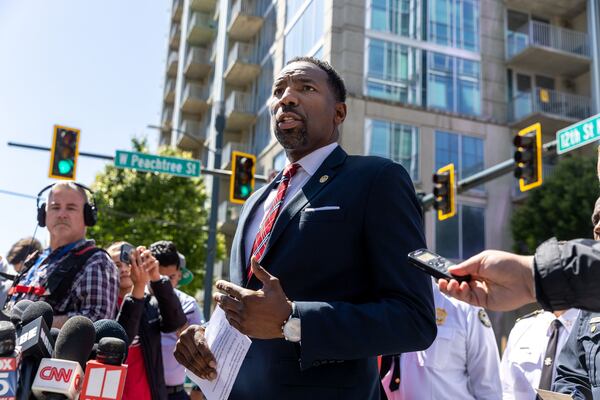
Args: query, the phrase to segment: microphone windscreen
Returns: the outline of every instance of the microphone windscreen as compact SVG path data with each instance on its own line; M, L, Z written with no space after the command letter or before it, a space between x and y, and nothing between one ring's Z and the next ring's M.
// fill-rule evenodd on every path
M53 346L55 345L57 338L60 332L60 329L56 328L51 328L50 333L49 331Z
M79 362L83 369L84 369L90 353L94 344L95 336L96 332L93 324L91 320L83 316L74 316L67 320L61 329L56 341L54 352L54 358Z
M130 342L127 334L125 330L117 321L108 319L102 319L95 322L94 323L96 333L95 342L99 343L101 339L110 337L120 339L124 341L128 346ZM127 353L127 345L124 358L126 359Z
M21 324L22 320L22 316L25 310L27 309L29 305L33 304L33 301L25 299L24 299L17 302L12 309L10 317L11 322L17 326Z
M30 305L26 308L22 315L22 326L32 321L41 316L43 317L45 323L48 328L52 327L53 319L53 310L51 306L47 303L43 301L37 301Z
M112 337L106 337L101 339L97 346L97 351L96 360L105 364L114 365L122 365L127 350L127 346L124 340Z
M5 356L11 354L14 350L16 342L16 331L15 327L11 322L5 321L0 321L0 356Z

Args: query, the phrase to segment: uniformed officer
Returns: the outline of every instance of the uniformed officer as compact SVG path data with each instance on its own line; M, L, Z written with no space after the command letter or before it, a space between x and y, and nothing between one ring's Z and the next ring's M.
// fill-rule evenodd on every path
M509 335L508 342L501 361L501 372L503 400L536 400L536 388L550 390L553 378L556 374L556 365L554 361L565 344L579 313L578 309L569 309L565 311L548 312L541 310L536 311L518 319ZM544 370L544 380L542 377Z
M389 400L406 399L430 400L449 399L501 399L501 384L499 376L499 356L491 323L485 311L442 294L434 283L433 290L436 309L437 337L433 343L427 350L402 354L394 360L382 383Z

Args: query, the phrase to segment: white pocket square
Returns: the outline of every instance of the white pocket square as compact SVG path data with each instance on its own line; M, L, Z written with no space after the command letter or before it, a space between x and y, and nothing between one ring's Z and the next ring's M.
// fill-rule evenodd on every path
M340 206L322 206L324 207L309 208L305 208L304 211L307 212L316 212L321 211L336 210L340 210Z

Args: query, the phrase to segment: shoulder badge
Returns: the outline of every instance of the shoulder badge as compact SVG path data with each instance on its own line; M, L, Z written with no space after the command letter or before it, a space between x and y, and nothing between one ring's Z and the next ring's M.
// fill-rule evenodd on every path
M481 323L486 327L491 327L491 322L485 310L484 309L480 309L478 313L478 316Z
M519 321L527 318L534 317L543 313L544 313L544 311L543 309L539 309L527 314L517 318L515 322L517 322Z
M447 315L447 311L443 308L437 307L436 310L436 324L439 326L444 324L448 314Z

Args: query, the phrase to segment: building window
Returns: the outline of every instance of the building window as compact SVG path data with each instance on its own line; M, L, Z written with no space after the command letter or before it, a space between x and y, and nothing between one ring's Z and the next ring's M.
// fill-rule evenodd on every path
M437 109L469 115L480 115L481 111L480 84L480 66L479 62L454 57L439 53L429 52L427 59L427 107Z
M478 0L431 0L427 2L428 6L428 30L427 39L438 44L454 47L476 52L479 51L479 4Z
M271 139L270 118L269 108L264 108L262 112L258 116L257 121L254 127L254 132L252 136L252 153L258 156L268 145Z
M475 206L460 204L457 207L457 213L455 217L442 221L436 221L436 252L447 258L457 260L464 260L484 250L485 248L485 208L480 206Z
M484 169L484 162L483 139L475 137L440 131L436 131L435 138L435 162L436 170L450 163L454 163L457 174L457 179L464 179Z
M376 31L387 32L406 37L417 38L417 24L419 17L417 0L370 0L370 10L369 28Z
M366 87L367 95L380 98L411 104L419 104L419 67L418 65L420 50L407 46L395 43L380 40L370 39L368 42L368 66Z
M261 71L256 82L255 90L256 92L256 113L260 112L262 108L266 106L271 95L272 88L273 84L273 57L269 56L266 60L261 67Z
M402 165L407 171L413 181L419 181L419 136L417 127L383 120L367 119L366 126L368 149L368 154L388 158Z
M273 159L273 170L277 171L281 171L285 168L286 162L286 155L284 151L283 150L278 153L277 153Z
M324 30L324 0L311 0L309 4L298 18L292 18L289 20L293 25L286 29L285 42L285 64L294 57L307 55L315 52L322 39ZM288 15L290 15L290 6L292 9L292 13L297 13L300 8L295 8L299 2L288 0Z

